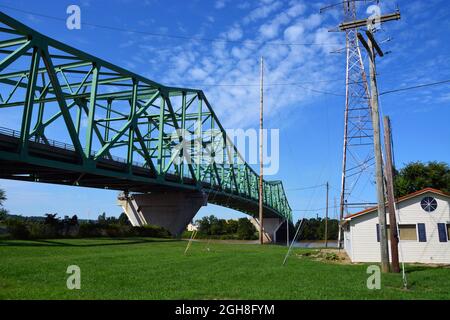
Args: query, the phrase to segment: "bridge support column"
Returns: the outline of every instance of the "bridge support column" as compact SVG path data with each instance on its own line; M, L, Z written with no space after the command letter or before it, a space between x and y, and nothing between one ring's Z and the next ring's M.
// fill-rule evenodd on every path
M202 192L180 192L153 192L149 194L133 194L126 197L122 196L118 196L118 203L123 209L133 226L143 226L149 224L160 226L166 228L174 237L180 237L182 233L201 207L207 205L207 196Z
M264 218L263 235L263 239L264 243L276 243L277 241L277 232L281 226L285 223L285 220L278 218ZM255 218L251 218L250 220L257 230L259 230L259 220Z

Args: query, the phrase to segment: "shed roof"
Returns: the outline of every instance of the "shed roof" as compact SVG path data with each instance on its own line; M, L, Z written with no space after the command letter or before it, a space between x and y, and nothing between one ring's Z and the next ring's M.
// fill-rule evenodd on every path
M424 188L424 189L408 194L399 198L394 202L399 203L403 201L404 201L429 192L436 194L437 194L450 198L450 194L444 192L440 190L432 188ZM362 211L344 217L344 219L349 220L353 219L354 218L368 213L376 211L379 207L375 206L366 209Z

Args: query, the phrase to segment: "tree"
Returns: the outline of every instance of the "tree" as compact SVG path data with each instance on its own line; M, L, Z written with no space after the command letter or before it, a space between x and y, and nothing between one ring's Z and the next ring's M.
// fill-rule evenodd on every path
M199 226L199 232L206 235L210 235L211 233L211 224L209 218L205 216L201 219L197 221L197 222Z
M429 187L437 189L450 194L450 168L448 164L444 162L439 162L435 161L424 163L418 161L416 162L412 162L408 164L398 172L395 172L394 183L395 196L398 197Z
M70 217L69 224L71 226L78 226L79 224L77 215L73 215L71 219Z
M104 212L100 215L99 215L97 219L99 224L106 224L107 217L106 219L106 213Z
M212 235L223 235L225 232L226 234L226 221L222 219L219 219L213 216L210 216L209 218L211 226L210 231Z
M5 201L7 200L5 192L3 189L0 189L0 207L2 207L4 202Z
M238 229L238 221L233 219L230 219L226 221L225 228L225 233L230 234L236 234Z
M3 209L5 208L0 208L0 221L6 220L7 214L8 214L7 210Z
M119 217L118 220L119 224L124 225L131 225L130 221L129 220L127 215L123 212L122 212Z
M2 208L4 201L6 201L7 200L6 195L4 190L0 189L0 221L5 220L8 212L7 211L6 209Z
M237 234L240 239L246 240L255 239L255 234L257 231L253 224L251 223L249 219L245 218L240 218L238 221L238 225Z
M54 214L45 214L46 217L44 223L45 224L53 226L58 226L60 222L58 217L57 219L57 215L56 213Z
M297 240L324 240L325 236L325 220L319 217L320 218L316 218L306 219L302 228L302 229L297 237ZM338 226L339 222L335 219L328 219L328 240L338 240ZM298 220L295 226L295 231L297 229L301 221L302 220Z

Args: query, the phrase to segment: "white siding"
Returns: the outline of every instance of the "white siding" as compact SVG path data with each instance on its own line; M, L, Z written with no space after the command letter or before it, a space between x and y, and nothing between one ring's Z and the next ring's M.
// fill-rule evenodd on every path
M450 198L429 192L401 202L398 206L397 219L399 224L412 224L425 223L427 242L400 240L399 251L400 261L409 262L450 264L450 242L439 242L437 223L450 223ZM376 227L378 220L377 212L372 212L354 218L350 220L350 230L351 244L348 245L351 254L347 251L353 262L376 262L380 261L380 244L377 240ZM426 196L432 196L437 200L438 206L436 210L430 213L426 212L421 208L420 203L421 199Z
M351 237L352 237L350 229L345 229L343 233L344 237L344 249L351 260L353 260L352 245L352 241Z

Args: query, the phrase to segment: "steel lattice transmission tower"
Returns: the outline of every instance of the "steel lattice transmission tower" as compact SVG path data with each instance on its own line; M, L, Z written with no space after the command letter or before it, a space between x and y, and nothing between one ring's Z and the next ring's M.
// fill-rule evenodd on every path
M365 207L368 203L354 196L361 193L368 185L373 186L373 175L372 173L374 164L373 135L368 85L362 57L357 38L358 29L346 29L346 93L344 123L344 133L340 206L340 218L342 219L348 207ZM344 22L355 21L357 17L356 0L348 0L343 2L344 10Z

